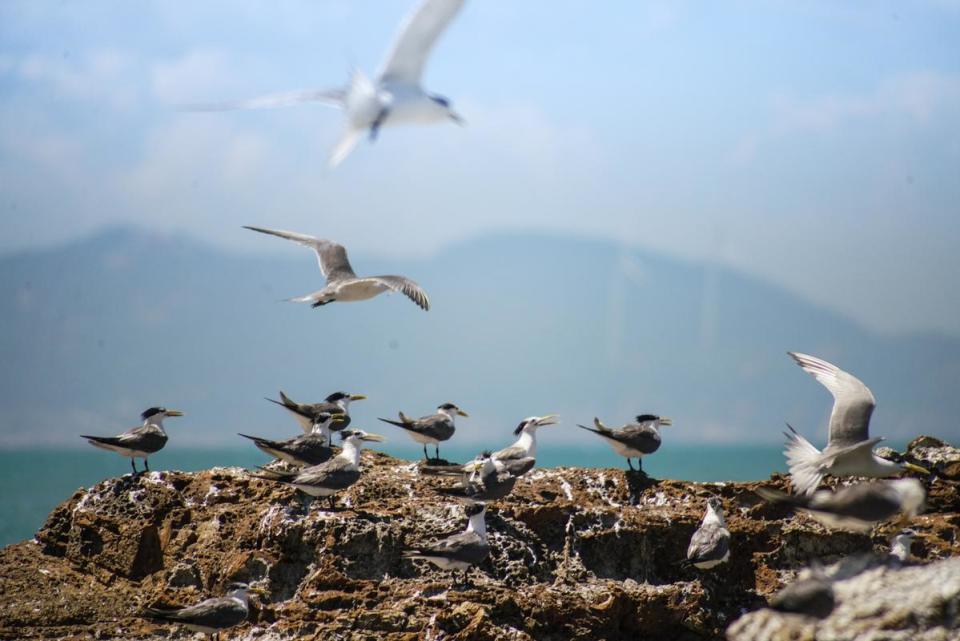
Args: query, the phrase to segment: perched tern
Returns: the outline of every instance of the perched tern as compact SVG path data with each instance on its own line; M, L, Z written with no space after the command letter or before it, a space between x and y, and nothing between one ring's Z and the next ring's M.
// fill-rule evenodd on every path
M836 491L820 490L811 495L799 494L787 494L771 488L758 488L757 493L766 500L777 503L786 503L809 514L817 520L830 528L864 533L868 532L877 524L901 513L907 518L915 516L921 512L925 503L926 493L921 483L912 477L887 481L858 483Z
M333 424L342 423L344 416L340 414L321 413L315 417L313 430L307 434L303 434L291 439L279 441L243 434L239 435L252 440L259 449L271 456L296 466L310 466L320 464L330 459L334 453L330 446L330 434L329 427Z
M869 438L869 422L876 403L872 392L856 377L819 358L799 353L787 353L807 372L828 389L835 399L830 419L828 444L821 452L789 425L785 453L794 487L799 492L812 495L825 475L882 478L896 475L908 470L928 475L930 471L910 463L897 463L877 456L872 449L883 437Z
M699 569L710 569L727 561L730 554L730 533L726 528L721 500L716 497L710 497L707 502L706 510L699 527L692 536L687 551L687 563Z
M192 106L192 110L209 111L282 107L309 102L317 102L342 109L345 117L345 125L340 138L331 153L329 161L331 167L337 166L348 156L366 131L373 141L382 127L409 124L427 124L449 121L464 125L462 117L454 111L448 98L425 91L421 85L424 69L434 45L464 5L464 0L422 0L402 22L397 36L376 76L371 79L358 70L352 72L347 88L295 91L267 95L242 101Z
M661 444L660 427L672 425L671 419L650 414L645 414L636 416L636 421L625 425L618 429L612 429L605 426L598 418L594 418L594 427L578 425L582 429L595 433L609 443L617 454L626 457L630 470L634 469L631 462L631 457L636 457L638 461L638 470L642 472L642 457L656 452Z
M835 597L831 579L828 577L819 563L815 563L809 571L807 576L798 579L785 587L770 599L769 604L772 609L782 612L800 614L819 619L827 618L835 607Z
M427 444L434 444L436 448L436 459L439 460L439 442L449 440L455 432L455 416L468 417L468 414L452 403L445 403L437 407L437 413L416 419L412 419L400 412L398 421L390 419L380 418L383 422L400 427L416 442L423 444L425 459L429 462L429 456L427 450Z
M381 442L385 440L382 436L365 432L361 430L344 430L340 433L343 440L343 448L340 454L324 463L293 472L285 472L260 468L265 474L259 478L276 481L290 485L312 497L329 497L331 508L335 506L335 494L350 487L360 479L359 459L363 442Z
M161 407L150 407L141 414L143 424L114 437L105 437L86 435L80 437L86 438L90 444L100 448L112 451L130 458L134 476L138 473L135 464L135 458L142 458L144 462L144 471L149 471L148 462L148 456L158 451L164 447L168 439L167 435L163 427L163 420L168 417L176 417L183 416L182 412Z
M265 591L259 588L253 588L244 583L234 583L229 586L227 596L208 599L189 607L169 610L154 608L148 608L143 611L142 617L182 624L193 632L201 632L212 638L218 638L220 631L246 622L249 615L249 592L265 595Z
M349 262L345 248L341 245L331 241L293 232L249 226L243 228L290 240L313 249L317 255L320 269L327 282L324 288L313 293L289 299L290 302L310 302L314 308L337 301L348 302L367 300L387 291L401 292L425 311L429 309L429 299L424 290L413 281L403 276L389 275L365 277L357 277Z
M413 548L403 553L403 558L414 559L424 559L444 570L463 570L465 580L467 572L471 566L478 564L488 557L490 549L487 539L485 523L486 504L482 502L470 502L465 505L465 512L469 520L465 531L429 545Z
M340 391L329 394L323 402L315 403L299 403L294 401L281 390L279 394L281 401L268 398L265 399L285 408L293 415L301 426L305 433L309 433L314 430L317 418L320 414L342 414L341 419L331 424L326 433L329 437L329 431L339 431L349 426L350 422L349 411L349 404L354 401L367 399L366 395L358 394L350 394Z

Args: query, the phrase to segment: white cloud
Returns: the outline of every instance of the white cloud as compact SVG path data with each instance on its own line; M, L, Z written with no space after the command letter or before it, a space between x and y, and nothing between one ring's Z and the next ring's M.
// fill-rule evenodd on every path
M136 80L136 59L129 53L109 49L91 50L77 57L54 56L37 53L30 53L18 58L10 57L4 63L10 71L14 71L21 80L51 90L56 97L95 103L120 111L130 110L137 101L140 89Z
M960 111L960 75L927 70L893 76L868 92L824 95L812 97L795 97L779 96L774 99L773 114L769 122L744 137L733 150L732 159L741 162L750 162L780 141L796 136L827 133L855 123L879 119L906 123L911 126L924 126L934 117L945 114L955 117Z
M226 57L222 52L211 50L194 50L178 58L154 64L151 71L151 87L153 95L164 104L172 105L221 100L237 87L233 72Z

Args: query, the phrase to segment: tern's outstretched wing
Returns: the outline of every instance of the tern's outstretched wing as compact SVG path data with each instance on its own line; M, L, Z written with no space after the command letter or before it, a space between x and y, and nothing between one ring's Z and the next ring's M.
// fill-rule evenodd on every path
M290 240L311 248L316 252L320 269L328 282L350 278L354 278L356 275L351 267L344 247L332 241L321 239L307 235L289 231L268 229L251 226L244 226L244 228L259 232L276 236Z
M345 99L345 92L341 89L332 89L330 90L304 90L284 92L264 95L249 99L208 103L189 104L180 106L181 110L202 112L215 111L246 110L285 107L311 102L318 102L325 105L338 108L343 107Z
M365 278L361 280L373 281L382 285L393 291L400 292L409 298L416 304L424 310L428 311L430 306L429 299L425 291L415 282L405 277L392 275L384 275Z
M427 60L433 47L441 35L463 6L465 0L422 0L417 6L402 22L399 32L378 73L378 81L386 83L419 84Z
M806 371L829 390L834 398L834 404L831 415L828 441L830 446L849 446L869 439L869 421L875 405L875 399L868 387L857 378L826 361L806 354L787 352L791 357Z

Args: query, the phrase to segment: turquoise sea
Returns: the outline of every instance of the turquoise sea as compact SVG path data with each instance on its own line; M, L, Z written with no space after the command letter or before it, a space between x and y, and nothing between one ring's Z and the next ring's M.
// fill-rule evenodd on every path
M108 477L130 472L129 460L109 452L91 449L0 451L0 546L33 537L53 507L70 497L78 488L91 486ZM728 446L724 445L700 446L668 445L644 461L644 469L653 477L705 481L732 481L765 479L774 471L785 471L781 445ZM204 449L167 448L150 458L151 470L171 469L193 471L218 466L237 466L251 468L270 460L252 446L248 448ZM626 460L601 447L591 448L571 446L550 447L540 443L537 466L626 467ZM441 456L452 461L466 461L477 453L476 446L451 446L441 447ZM412 460L422 459L422 450L415 445L392 444L382 450L392 455Z

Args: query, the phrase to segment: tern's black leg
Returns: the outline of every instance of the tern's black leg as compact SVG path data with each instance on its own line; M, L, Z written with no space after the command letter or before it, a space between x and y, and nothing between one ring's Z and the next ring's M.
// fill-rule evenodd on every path
M135 476L139 473L138 472L135 465L135 460L132 456L131 459L131 466L133 471L133 475Z
M437 444L435 444L436 452L436 460L440 460L439 451L439 445Z
M642 464L642 457L637 457L638 459L638 471L645 475L647 474L643 471Z
M634 469L632 465L631 459L628 456L627 459L628 465L630 470L633 471Z
M144 465L145 471L149 471L148 460L147 458L144 458Z
M335 495L331 494L329 498L330 507L331 511L334 511L336 506L336 499Z
M427 451L427 447L425 443L423 446L423 448L425 459L428 463L429 461L429 455Z
M328 301L318 300L312 304L312 308L316 308L327 304L333 301Z
M388 114L389 110L383 108L378 114L375 120L371 125L370 130L370 141L373 142L376 140L379 130L386 118Z

